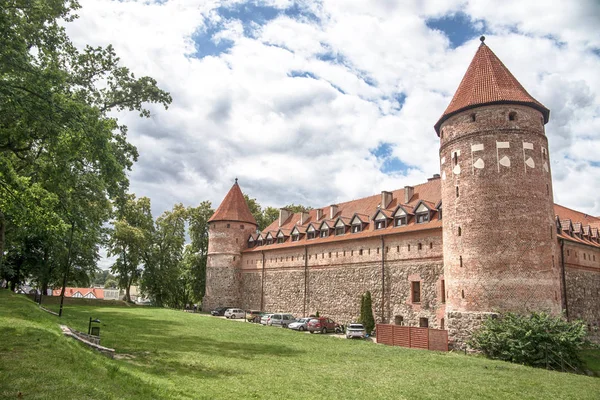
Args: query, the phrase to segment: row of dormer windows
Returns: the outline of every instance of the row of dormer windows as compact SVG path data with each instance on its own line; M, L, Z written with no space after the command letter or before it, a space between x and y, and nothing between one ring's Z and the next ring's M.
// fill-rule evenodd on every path
M307 240L312 240L318 238L325 238L331 235L339 236L344 235L349 232L352 233L358 233L364 231L369 222L360 222L349 226L349 229L347 225L333 228L327 228L319 230L315 229L311 231L306 231L306 236ZM255 240L251 238L248 243L248 247L262 246L263 244L268 245L275 243L281 244L286 242L286 236L279 236L276 240L271 238L267 239L261 239ZM423 212L415 214L415 222L419 224L429 222L430 220L430 212ZM408 215L393 218L394 227L400 227L408 224ZM388 217L387 219L374 221L374 229L376 230L383 229L388 227ZM290 239L293 243L299 241L301 234L297 232L290 235ZM438 219L441 219L441 208L438 208Z

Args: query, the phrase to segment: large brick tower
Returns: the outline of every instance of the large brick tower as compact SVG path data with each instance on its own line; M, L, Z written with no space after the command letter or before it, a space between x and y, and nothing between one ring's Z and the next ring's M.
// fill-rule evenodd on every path
M206 292L202 304L202 310L207 311L219 306L241 307L241 251L247 247L247 238L257 230L257 224L246 203L236 179L235 183L209 221L209 234L206 274Z
M442 183L444 272L447 293L446 316L450 336L459 347L487 313L496 312L561 311L561 286L558 251L553 206L552 185L547 139L544 128L549 118L549 110L531 96L483 41L482 42L451 102L435 126L440 140L440 155Z

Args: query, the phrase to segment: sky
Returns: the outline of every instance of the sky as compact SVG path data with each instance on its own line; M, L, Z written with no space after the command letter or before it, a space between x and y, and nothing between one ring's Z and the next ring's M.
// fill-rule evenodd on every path
M320 207L421 183L439 171L438 139L433 126L448 105L480 43L478 38L484 34L488 45L534 98L552 110L547 129L556 203L600 217L600 1L563 1L367 0L294 1L186 0L138 1L84 0L77 21L67 24L67 31L77 47L113 45L123 64L138 76L151 75L174 99L168 110L150 105L153 117L143 120L135 113L115 114L129 129L129 138L141 155L129 175L131 192L151 199L155 217L179 202L192 207L207 199L216 208L237 177L243 191L264 206L280 207L292 203Z

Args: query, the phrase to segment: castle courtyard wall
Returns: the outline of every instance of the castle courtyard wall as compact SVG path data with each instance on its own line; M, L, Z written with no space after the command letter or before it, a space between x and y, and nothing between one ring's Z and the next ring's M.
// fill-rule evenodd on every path
M441 228L407 235L387 235L383 237L383 246L381 237L356 240L347 240L324 244L306 242L297 247L278 249L273 245L262 251L255 250L243 253L242 264L242 308L263 310L291 312L297 316L306 316L318 312L342 323L354 322L360 314L360 297L367 291L371 292L376 322L400 322L395 317L400 316L405 325L419 326L420 318L427 318L430 327L442 327L445 307L442 301L443 260L442 255ZM412 303L411 290L411 281L420 281L421 302ZM385 296L382 305L382 288ZM263 256L265 261L264 268L262 264Z

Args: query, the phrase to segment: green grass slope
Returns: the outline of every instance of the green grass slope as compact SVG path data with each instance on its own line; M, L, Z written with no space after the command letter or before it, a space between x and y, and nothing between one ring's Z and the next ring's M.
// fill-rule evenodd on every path
M67 306L61 319L41 311L28 299L0 289L0 397L15 398L19 391L28 399L143 399L304 398L485 399L599 399L600 379L524 367L460 354L431 352L384 346L356 340L342 340L334 337L309 334L163 309L134 307ZM60 334L58 324L62 323L86 332L89 317L100 318L102 345L114 348L124 358L111 360Z

